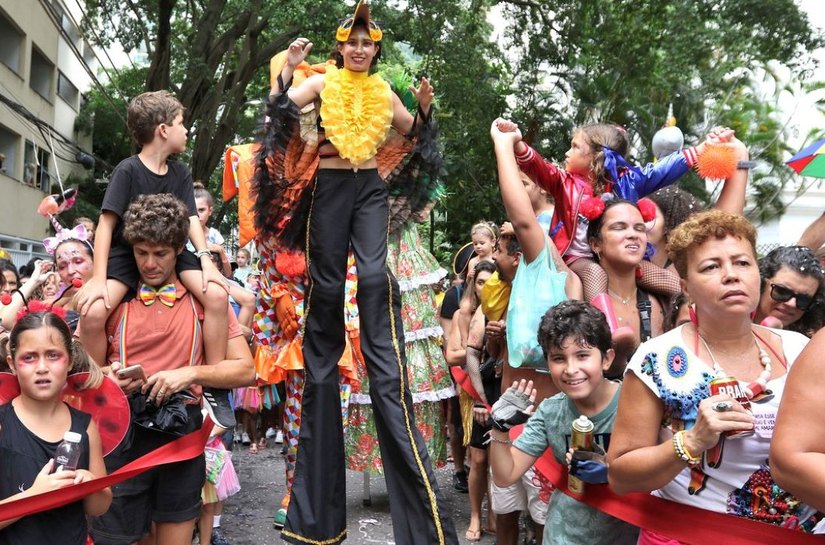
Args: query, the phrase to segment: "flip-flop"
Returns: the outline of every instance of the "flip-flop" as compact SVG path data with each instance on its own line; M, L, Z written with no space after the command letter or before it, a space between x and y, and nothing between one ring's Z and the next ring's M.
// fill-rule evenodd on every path
M481 530L472 530L468 529L465 533L465 540L472 542L476 542L480 541L482 532Z

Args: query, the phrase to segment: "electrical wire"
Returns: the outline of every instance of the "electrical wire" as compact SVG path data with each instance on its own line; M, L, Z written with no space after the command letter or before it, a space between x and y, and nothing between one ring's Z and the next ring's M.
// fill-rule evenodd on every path
M98 79L91 68L85 60L71 38L62 26L62 22L57 20L57 15L54 7L45 0L38 0L60 35L62 36L86 72L116 113L126 126L127 123L125 118L111 96ZM108 74L102 65L102 69Z

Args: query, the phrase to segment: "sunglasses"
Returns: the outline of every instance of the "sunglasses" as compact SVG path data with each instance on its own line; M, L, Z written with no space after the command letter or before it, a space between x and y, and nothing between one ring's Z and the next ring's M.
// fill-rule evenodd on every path
M796 302L796 308L801 311L806 311L812 304L815 296L802 293L798 293L784 286L778 284L770 283L771 288L770 295L774 301L784 303L794 298Z

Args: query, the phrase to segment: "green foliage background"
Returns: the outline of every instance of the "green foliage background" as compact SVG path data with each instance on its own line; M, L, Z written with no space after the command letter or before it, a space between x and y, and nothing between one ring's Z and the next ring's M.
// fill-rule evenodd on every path
M760 222L782 213L784 205L777 197L791 175L783 165L788 130L781 123L777 103L780 93L803 92L821 87L814 77L816 66L807 54L823 44L822 38L791 0L375 0L371 11L386 29L382 63L406 66L417 77L428 76L437 90L436 110L446 159L446 194L423 233L442 262L469 237L469 225L480 219L503 220L489 135L490 122L500 114L518 120L528 141L548 158L562 159L575 125L602 120L624 125L631 135L637 162L650 161L649 141L663 122L670 102L689 143L696 143L715 124L731 125L761 164L752 181L751 215ZM144 90L170 88L186 106L191 141L185 158L197 179L208 180L213 193L219 194L222 153L228 145L253 139L260 115L260 101L268 94L268 59L299 35L314 41L313 60L322 61L331 49L337 20L350 12L354 3L337 0L131 0L88 0L86 27L93 28L104 46L119 41L127 50L144 49L151 64L126 69L106 89L119 111L98 91L90 92L77 127L94 135L94 153L100 160L94 178L104 178L113 166L133 151L123 120L127 101ZM82 181L86 210L98 205L104 186L92 179ZM226 231L237 220L233 202L220 206L212 221ZM681 184L706 200L703 183L694 177ZM793 77L785 84L776 72L790 71Z

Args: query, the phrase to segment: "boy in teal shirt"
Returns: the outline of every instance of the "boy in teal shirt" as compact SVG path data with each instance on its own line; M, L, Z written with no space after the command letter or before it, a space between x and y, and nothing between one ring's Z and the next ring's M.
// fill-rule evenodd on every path
M573 300L563 302L549 310L543 317L538 332L538 340L545 354L552 380L562 392L545 400L533 411L535 392L531 382L514 383L493 408L490 459L494 482L499 486L508 486L520 478L549 447L558 463L569 463L571 452L571 423L583 414L594 423L593 437L596 444L606 451L614 423L621 384L605 379L602 373L610 367L614 357L610 331L603 314L588 303ZM565 545L636 544L639 530L555 489L551 498L541 543ZM607 466L602 462L589 462L576 464L587 471L578 471L579 478L594 483L607 483ZM520 436L511 444L507 429L525 420L530 415Z

